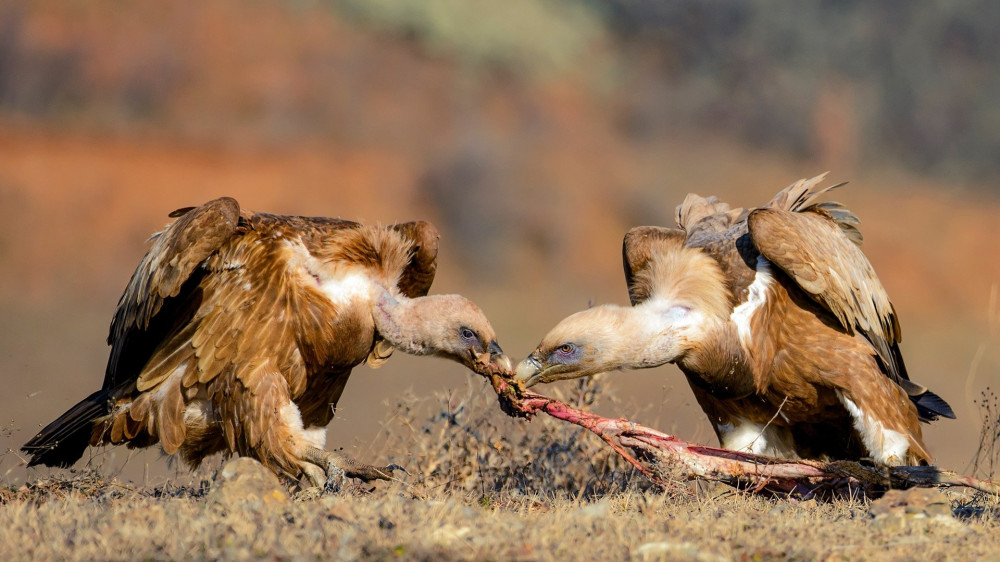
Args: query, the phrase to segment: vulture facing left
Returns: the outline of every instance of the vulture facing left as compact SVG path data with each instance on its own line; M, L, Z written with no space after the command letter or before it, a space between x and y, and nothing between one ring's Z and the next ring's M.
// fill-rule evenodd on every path
M387 478L393 468L364 465L325 450L325 432L353 368L364 362L378 367L395 348L414 355L434 355L454 360L481 374L511 368L486 317L474 303L459 295L427 295L436 271L438 233L429 222L410 222L387 227L366 225L339 219L286 216L242 211L233 198L219 198L196 208L180 209L170 215L178 219L152 238L152 245L139 264L119 302L107 339L111 349L103 386L44 428L22 448L32 456L28 465L71 466L89 445L110 444L145 447L159 443L166 454L179 453L193 467L213 452L254 457L277 474L296 479L304 475L315 485L337 485L346 476L367 480Z
M626 235L623 246L624 266L632 307L602 305L571 315L554 327L517 369L516 379L527 385L621 369L639 369L674 363L680 367L725 448L789 458L872 459L886 465L930 463L931 457L922 439L920 422L955 416L946 402L926 388L909 380L899 348L901 334L896 312L862 250L857 217L838 203L816 201L833 187L817 188L823 176L793 183L760 209L733 209L716 199L690 194L677 209L678 228L636 227Z

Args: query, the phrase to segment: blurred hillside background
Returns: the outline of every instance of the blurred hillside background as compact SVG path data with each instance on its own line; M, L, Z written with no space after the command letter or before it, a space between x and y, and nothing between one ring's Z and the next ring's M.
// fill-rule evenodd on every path
M1000 4L988 0L788 3L687 0L668 2L629 0L209 0L194 3L58 0L0 4L0 372L5 388L0 400L0 474L5 484L43 476L48 469L25 472L14 450L46 423L100 385L107 356L105 337L114 307L152 232L163 227L171 210L228 194L252 210L389 222L426 218L442 230L440 271L432 293L461 292L478 302L491 318L509 355L521 359L557 320L592 303L627 302L620 262L620 240L629 227L641 224L673 225L673 209L689 191L720 196L735 206L754 206L798 178L831 170L830 181L851 181L836 195L861 217L867 252L894 301L904 329L903 351L912 378L933 388L953 405L960 418L925 427L926 440L942 466L964 470L977 449L980 393L1000 380L1000 257L998 177L1000 158ZM397 356L380 370L357 368L329 430L329 444L372 462L371 445L394 400L408 388L425 397L442 390L492 392L483 382L446 361ZM675 367L605 376L618 401L600 404L601 414L631 417L687 439L714 444L716 439ZM124 448L110 451L118 467L161 474L166 464L156 451L132 456Z

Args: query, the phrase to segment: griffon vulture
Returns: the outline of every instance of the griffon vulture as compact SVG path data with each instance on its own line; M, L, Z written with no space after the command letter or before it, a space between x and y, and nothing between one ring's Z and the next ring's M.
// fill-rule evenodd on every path
M517 368L516 379L529 385L614 370L648 368L672 362L680 367L724 448L791 458L872 459L886 465L930 463L931 456L923 442L919 422L955 416L946 401L909 379L899 349L901 331L894 308L860 247L862 240L855 215L838 203L815 201L833 187L816 188L825 175L797 182L777 194L767 205L753 210L733 209L716 199L690 194L677 209L678 229L638 226L627 233L623 246L624 269L632 307L602 305L571 315L555 326Z
M254 457L276 473L295 479L305 475L312 483L337 485L344 476L366 479L386 478L394 467L365 466L323 449L326 429L353 368L361 363L382 364L394 348L413 355L435 355L459 362L475 371L511 368L486 317L474 303L459 295L427 295L436 271L438 233L429 222L413 222L384 227L328 218L309 218L242 211L233 198L220 198L198 207L174 211L177 220L152 238L152 245L139 264L119 302L107 337L111 348L103 386L46 427L22 448L31 455L29 465L69 466L79 459L88 445L111 444L145 447L158 443L166 454L179 453L192 467L214 452Z

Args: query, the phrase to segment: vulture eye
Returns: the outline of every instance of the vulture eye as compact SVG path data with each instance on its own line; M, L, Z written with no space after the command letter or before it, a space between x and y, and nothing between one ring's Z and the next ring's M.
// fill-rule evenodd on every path
M478 340L474 331L468 328L463 327L459 330L459 334L462 339L468 341L473 342Z
M555 350L561 355L566 356L570 355L575 351L576 347L570 343L565 343L561 345Z

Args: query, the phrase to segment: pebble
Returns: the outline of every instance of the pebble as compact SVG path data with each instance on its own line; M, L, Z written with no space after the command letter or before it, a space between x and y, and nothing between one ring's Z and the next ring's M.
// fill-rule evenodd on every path
M721 555L717 553L705 550L690 542L658 541L643 544L632 550L631 556L632 560L667 560L707 562L730 562L731 557Z
M289 494L276 475L254 459L247 457L239 457L227 462L216 475L213 485L207 496L208 504L230 510L239 508L259 510L264 508L287 504L290 500Z
M914 488L907 490L890 490L881 498L871 503L869 511L874 525L887 531L899 532L918 521L927 524L942 526L956 532L969 531L966 527L954 517L949 497L939 490L931 488Z

